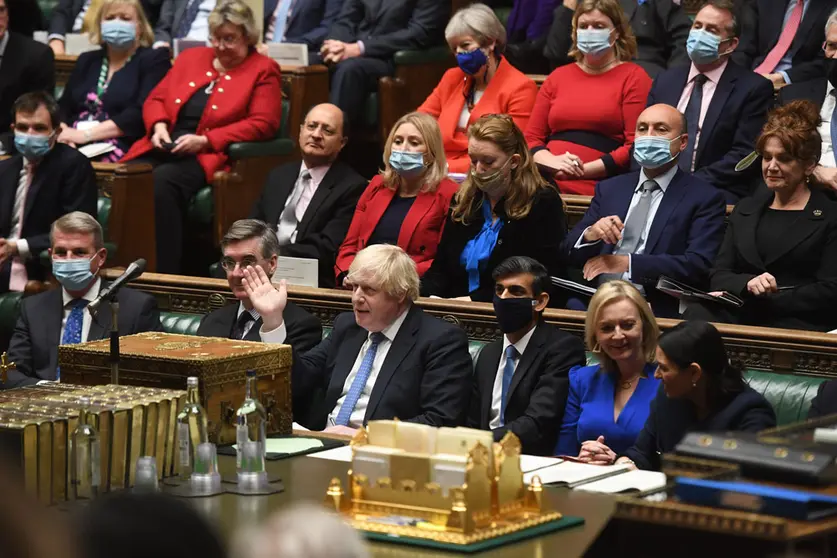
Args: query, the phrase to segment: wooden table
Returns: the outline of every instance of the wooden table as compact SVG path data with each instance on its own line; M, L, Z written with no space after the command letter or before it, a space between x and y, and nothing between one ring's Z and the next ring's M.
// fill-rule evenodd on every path
M284 484L284 493L268 496L243 496L227 494L210 498L201 498L189 500L215 524L229 540L238 529L256 524L276 510L295 502L306 501L323 502L328 482L335 476L345 480L348 464L339 462L303 456L276 461L269 461L267 467L269 474L279 476ZM603 530L614 510L615 500L608 496L551 488L546 491L555 508L565 514L584 517L585 523L581 526L560 531L541 537L499 548L478 555L497 558L550 557L572 558L583 555ZM373 555L402 558L439 556L441 552L404 545L375 543L371 547ZM219 456L219 468L224 476L235 475L235 458L227 456Z

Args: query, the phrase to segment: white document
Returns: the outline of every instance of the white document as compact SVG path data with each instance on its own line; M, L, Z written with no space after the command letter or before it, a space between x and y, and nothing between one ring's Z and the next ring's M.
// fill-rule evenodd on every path
M114 151L115 147L112 143L101 142L87 144L77 148L79 149L77 150L90 159L94 158L107 153Z
M316 448L323 447L323 441L312 438L293 438L269 438L264 441L266 442L265 449L266 453L292 454ZM233 444L233 449L237 451L237 444Z
M666 475L662 472L638 470L634 470L578 486L578 490L612 494L634 492L643 492L663 488L666 484Z
M309 455L311 457L349 463L352 461L352 450L351 446L348 445L319 452Z
M281 66L308 66L308 45L304 44L286 43L267 43L268 51L268 57L276 61Z
M559 464L536 470L524 474L524 481L529 484L534 476L539 476L543 484L551 484L565 486L572 488L580 485L623 473L628 471L628 465L622 464L618 465L602 466L565 461Z
M317 259L280 256L277 262L277 268L271 280L274 284L278 284L281 279L285 279L289 285L318 288L318 269L319 263Z
M87 33L71 33L66 35L65 36L65 53L68 55L79 55L85 52L100 49L100 45L95 45L90 42Z
M814 430L814 434L813 438L814 442L818 442L830 444L837 444L837 429L833 428L817 428Z
M522 471L526 473L561 463L565 460L559 458L538 456L526 455L520 455L520 466Z

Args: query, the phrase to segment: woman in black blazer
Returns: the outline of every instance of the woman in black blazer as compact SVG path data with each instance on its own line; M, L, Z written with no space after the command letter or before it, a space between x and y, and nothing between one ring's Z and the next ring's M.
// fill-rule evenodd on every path
M556 189L542 178L529 152L524 136L508 115L489 114L481 117L470 127L468 149L471 160L471 170L454 198L433 263L422 279L421 295L491 302L494 295L493 269L509 256L528 256L542 263L551 275L561 275L563 263L559 248L567 232L566 218L562 201Z
M827 331L837 327L837 203L818 187L809 186L810 177L820 157L822 141L817 129L820 119L816 107L808 101L795 101L772 111L757 143L757 150L762 157L762 173L767 188L761 188L754 195L739 202L730 217L723 243L710 276L710 291L725 291L743 299L745 304L739 308L719 303L691 304L683 318L774 327Z
M655 399L651 403L649 416L634 445L615 461L648 470L660 470L660 455L672 451L688 432L724 432L728 431L757 432L776 425L775 412L768 401L744 382L740 368L730 363L721 335L713 325L702 321L682 322L661 336L656 355L658 366L655 377L663 381Z
M134 142L146 133L142 117L142 108L146 97L171 68L168 49L150 49L154 35L138 0L103 0L90 32L90 42L102 45L101 49L84 53L80 55L59 102L62 120L58 141L77 147L87 144L102 143L113 145L113 150L92 160L115 163L123 156Z

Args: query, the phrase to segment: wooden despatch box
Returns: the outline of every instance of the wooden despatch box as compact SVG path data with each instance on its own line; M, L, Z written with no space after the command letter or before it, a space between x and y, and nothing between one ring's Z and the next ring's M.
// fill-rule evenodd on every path
M290 435L292 428L291 387L290 382L292 354L290 346L177 334L147 332L120 338L119 384L185 390L187 376L199 377L201 401L207 412L210 440L218 444L235 443L235 412L244 400L246 370L256 370L258 378L258 393L268 415L267 433ZM60 346L58 357L62 382L83 385L109 384L111 379L109 339L80 344Z

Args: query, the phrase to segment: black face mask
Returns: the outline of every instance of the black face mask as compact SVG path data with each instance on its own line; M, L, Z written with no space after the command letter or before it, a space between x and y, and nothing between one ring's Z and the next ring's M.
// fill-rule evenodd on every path
M828 81L833 85L831 86L837 87L837 59L826 58L826 74Z
M495 294L493 301L495 312L500 329L505 333L512 333L520 330L529 324L533 319L533 309L536 304L536 300L532 298L501 298Z

